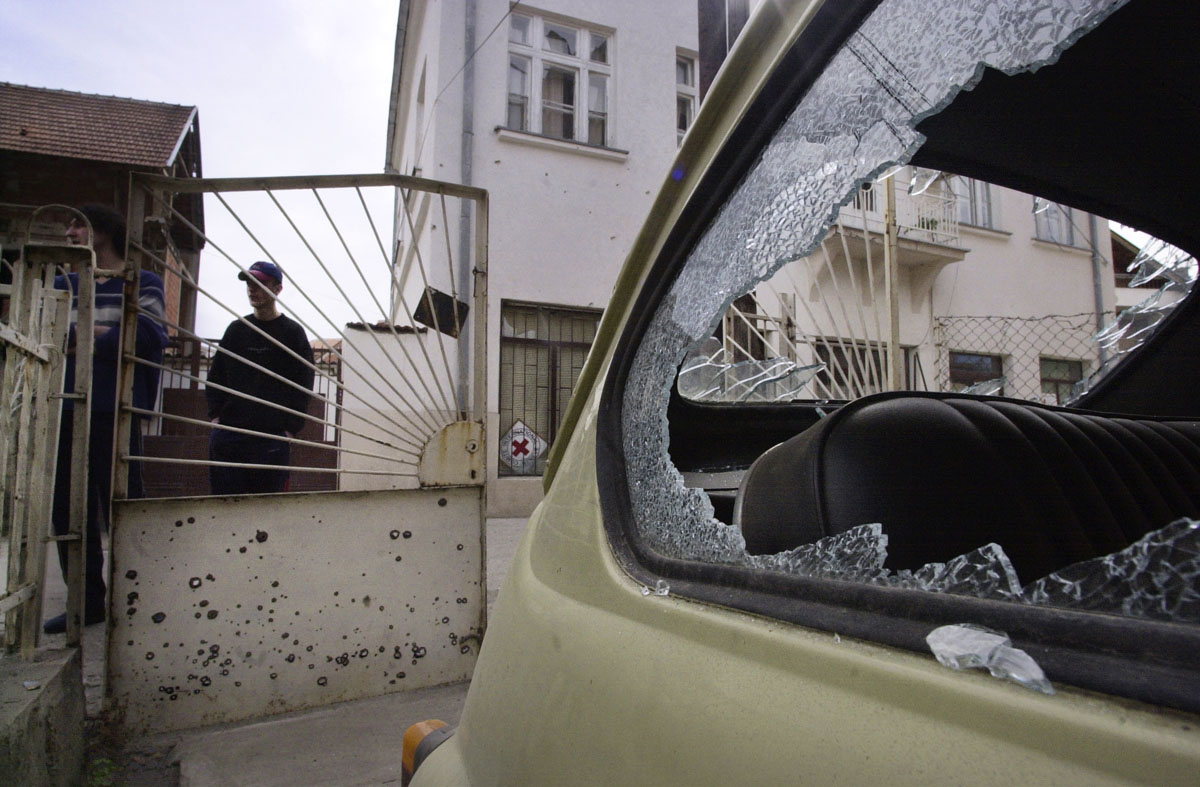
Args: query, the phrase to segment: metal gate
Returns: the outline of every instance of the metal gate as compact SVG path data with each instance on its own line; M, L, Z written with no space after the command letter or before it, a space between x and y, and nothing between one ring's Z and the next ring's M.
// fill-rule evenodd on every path
M125 301L118 446L128 446L131 430L142 432L141 454L119 450L115 473L106 700L114 718L130 732L160 731L248 718L469 678L485 625L484 539L487 270L487 195L481 190L396 174L242 179L179 179L134 176L127 257L130 268L162 277L166 317L130 284ZM302 327L313 353L282 341L263 320L246 315L263 289L249 268L259 260L283 272L276 310ZM214 458L213 430L258 444L278 412L303 426L270 434L291 456L282 464L256 456ZM208 482L260 472L287 475L288 492L208 496ZM262 423L211 421L213 401L234 398L261 415ZM146 351L146 320L167 327L167 348ZM232 342L235 330L266 349L252 358ZM225 369L270 382L252 392ZM289 372L300 365L317 382L308 389ZM146 498L130 500L131 476L142 479ZM144 388L156 376L156 403L146 407ZM203 246L203 276L197 276L196 252Z

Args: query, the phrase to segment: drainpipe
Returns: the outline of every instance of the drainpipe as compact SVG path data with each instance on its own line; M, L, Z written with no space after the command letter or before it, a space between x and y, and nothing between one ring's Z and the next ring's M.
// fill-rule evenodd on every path
M461 166L460 180L463 185L472 185L473 169L474 99L474 53L476 46L476 30L477 0L466 0L464 10L464 56L462 112L462 130L460 154ZM460 262L457 287L461 297L469 299L473 280L471 266L465 264L471 257L473 246L471 227L472 223L471 201L461 199L457 258ZM471 321L466 321L459 339L458 363L459 367L459 401L465 404L468 400L472 339ZM467 412L462 412L459 417L467 418ZM486 363L485 359L479 358L479 363ZM486 401L482 408L486 414Z
M1094 297L1096 317L1095 321L1097 334L1105 328L1104 322L1103 273L1103 259L1099 249L1099 222L1094 214L1089 213L1089 226L1093 279ZM1101 344L1098 349L1101 367L1108 359L1108 352Z

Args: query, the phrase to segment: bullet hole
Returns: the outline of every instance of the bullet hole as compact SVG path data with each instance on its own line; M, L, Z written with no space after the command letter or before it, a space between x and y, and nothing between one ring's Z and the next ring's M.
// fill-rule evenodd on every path
M369 650L366 648L364 648L359 651L358 656L360 658L366 658L369 654Z
M465 604L469 603L469 599L465 597L460 597L456 599L456 603L461 604Z
M160 611L154 614L151 618L154 623L158 624L162 622L166 617L165 613Z
M271 672L273 673L270 673L269 678L274 681L277 677L277 673Z
M239 548L239 553L246 553L248 549L244 546L243 546Z
M315 664L309 664L307 668L311 670L315 669Z
M214 576L210 573L205 575L205 579L211 582L215 580Z
M294 663L296 659L296 658L295 654L288 654L288 656L286 656L285 661L289 663Z
M220 673L223 676L228 676L229 674L229 670L227 669L222 669Z
M313 648L313 646L311 645L306 647L306 651L308 652L312 652Z
M349 662L349 653L344 653L335 660L339 666L347 666Z
M146 653L145 657L147 661L151 661L155 658L155 654L151 651Z
M396 677L400 679L404 679L406 677L406 673L402 671L401 671L397 673Z
M127 596L127 605L133 605L138 598L139 598L139 594L136 592L130 592Z
M255 539L258 543L262 543L268 540L268 532L260 530L255 533Z
M286 640L289 636L289 632L284 632L281 637L281 639L285 639Z
M138 574L136 570L130 570L126 571L125 577L130 580L135 580Z
M220 650L220 646L216 644L210 645L209 651L213 657L219 655Z
M176 520L175 525L175 527L182 527L184 521L180 520Z
M323 687L327 685L327 678L324 676L317 678L317 684Z
M195 519L194 517L188 517L187 520L186 520L188 524L194 524L196 520Z
M127 642L127 646L131 647L134 645L134 641L132 640L128 640Z
M400 536L400 532L397 530L390 530L389 537L393 540L397 540Z
M384 653L386 649L385 646L379 646L378 651L380 653Z
M193 589L199 589L202 585L202 580L198 577L192 577L189 581L189 587Z
M235 681L234 683L235 687L241 688L240 687L242 686L242 682L240 681Z
M200 612L197 612L193 614L196 619L200 619L202 616L202 614Z
M207 607L209 604L208 600L201 600L199 603L199 607L203 608Z
M257 605L257 609L258 611L262 611L264 607L262 606L264 605Z
M444 625L449 623L449 617L442 617L441 621Z
M402 650L400 646L395 646L393 654L393 659L403 659L403 654Z
M209 610L206 617L210 620L218 618L218 610Z
M452 632L448 637L451 644L457 644L457 634Z
M402 534L405 539L410 539L412 536L412 532L407 530Z
M462 654L466 654L470 653L470 646L465 644L461 646L460 651Z
M464 547L464 545L460 543L456 547L457 551L463 551Z
M221 666L223 667L227 667L231 666L233 662L231 658L227 658L221 662Z
M127 614L128 616L132 616L136 613L137 609L136 607L131 607L127 608Z
M395 562L400 562L402 561L402 557L400 556L396 556L395 558Z
M418 659L423 658L426 654L426 648L413 644L412 647L412 654L414 659Z
M272 581L271 583L271 587L278 587L279 583L278 581Z
M438 506L441 507L445 507L447 504L447 499L445 498L440 498L438 501Z
M370 606L370 596L368 595L363 597L362 602L365 608Z
M211 685L211 678L207 676L203 676L199 679L202 686L207 687Z

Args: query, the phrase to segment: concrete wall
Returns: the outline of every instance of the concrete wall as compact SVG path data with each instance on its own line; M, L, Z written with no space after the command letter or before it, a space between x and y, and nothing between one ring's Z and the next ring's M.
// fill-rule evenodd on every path
M35 787L79 784L83 775L85 702L81 672L81 655L78 648L64 651L41 651L33 662L27 662L14 658L0 661L0 784Z
M115 506L112 555L112 612L109 635L108 689L115 720L130 734L151 733L245 719L468 679L472 672L484 626L483 547L479 487L438 489L269 495L234 498L183 498L123 502Z

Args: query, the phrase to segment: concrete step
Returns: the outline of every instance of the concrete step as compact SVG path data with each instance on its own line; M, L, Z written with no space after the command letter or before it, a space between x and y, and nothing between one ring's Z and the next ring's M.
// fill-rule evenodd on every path
M172 758L178 765L180 787L263 787L305 785L316 787L358 787L362 785L400 785L402 738L408 724L433 717L457 726L469 684L465 682L446 686L402 692L219 730L186 733L173 750Z

